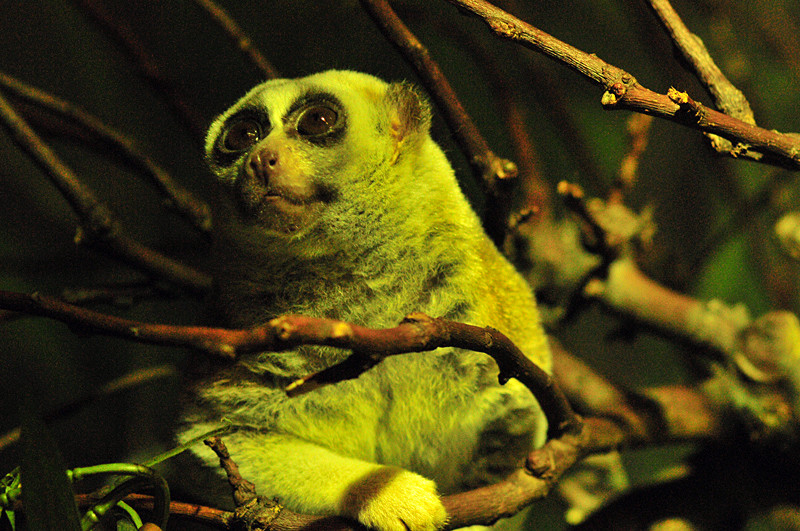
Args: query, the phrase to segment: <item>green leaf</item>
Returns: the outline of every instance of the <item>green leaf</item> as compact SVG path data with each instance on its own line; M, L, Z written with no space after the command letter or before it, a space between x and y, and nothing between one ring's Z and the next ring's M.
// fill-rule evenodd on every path
M24 505L28 531L49 531L53 530L74 531L81 531L79 514L74 499L74 492L68 479L63 459L51 434L39 416L27 404L21 407L21 431L22 453L21 475L22 479L22 497ZM33 398L27 397L26 402L30 403Z

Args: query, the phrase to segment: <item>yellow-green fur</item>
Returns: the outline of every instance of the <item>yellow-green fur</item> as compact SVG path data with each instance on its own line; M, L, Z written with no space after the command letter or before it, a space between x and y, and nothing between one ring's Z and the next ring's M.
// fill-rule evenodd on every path
M550 371L550 355L529 287L490 242L460 189L448 161L429 135L430 110L426 101L408 84L387 84L369 75L345 71L329 71L297 80L275 80L258 86L212 124L208 135L207 154L220 188L215 220L215 276L220 310L231 326L250 326L287 312L335 318L371 327L393 327L407 314L415 311L501 330L543 369ZM244 477L256 483L260 494L278 498L291 509L320 514L344 514L379 529L435 529L443 524L444 514L438 495L496 480L513 469L534 444L542 444L547 424L534 398L515 380L499 387L496 364L484 354L448 349L392 357L355 380L323 388L298 398L288 399L281 389L291 378L328 366L348 353L321 347L304 347L289 353L265 353L247 358L198 383L187 408L180 436L183 441L219 424L223 418L252 428L226 438ZM234 200L244 161L219 165L212 154L226 122L246 103L267 110L274 142L287 149L314 187L332 191L331 199L305 206L290 230L278 230L242 214ZM298 137L287 111L303 95L322 92L336 96L344 109L345 135L332 145L314 145ZM213 466L213 456L199 449L200 456Z

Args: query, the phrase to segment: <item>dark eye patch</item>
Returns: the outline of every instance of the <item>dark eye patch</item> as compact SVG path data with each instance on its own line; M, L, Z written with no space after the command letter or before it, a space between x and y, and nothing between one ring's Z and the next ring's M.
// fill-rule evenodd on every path
M267 135L269 131L269 120L263 113L250 109L245 109L228 118L216 140L212 155L213 160L217 165L224 166L231 164Z
M334 95L323 92L310 92L294 102L287 113L285 119L287 126L291 127L296 134L303 139L315 145L324 146L335 144L343 137L346 130L347 117L344 106Z
M330 106L323 103L310 106L301 112L297 122L297 132L304 137L317 137L331 132L337 124L339 116L338 112Z

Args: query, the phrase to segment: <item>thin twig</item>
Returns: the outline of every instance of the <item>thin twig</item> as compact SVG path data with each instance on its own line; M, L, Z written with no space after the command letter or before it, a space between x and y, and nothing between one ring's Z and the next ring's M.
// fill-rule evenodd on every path
M258 48L253 44L251 39L229 14L220 6L212 0L193 0L197 5L204 9L223 30L226 35L234 42L239 49L248 59L251 65L263 76L267 79L273 79L280 76L274 66L268 61Z
M736 144L727 154L732 157L746 156L761 162L782 166L795 170L800 169L800 137L764 129L706 107L702 107L702 112L686 113L684 108L666 95L656 93L640 85L631 74L604 61L595 55L586 53L553 37L482 0L446 0L451 3L483 19L497 36L511 40L559 61L605 89L601 103L606 110L630 110L663 118L705 132L719 135Z
M92 403L100 400L120 391L140 386L155 380L172 377L177 375L176 367L169 365L161 365L132 371L120 377L116 378L93 390L88 394L44 415L44 420L50 422L60 419ZM20 428L16 427L0 435L0 451L18 442L20 435Z
M153 161L149 156L145 154L133 140L105 124L101 120L75 105L25 83L0 71L0 83L10 95L43 108L55 114L60 118L80 127L88 143L99 143L105 154L110 149L120 155L125 162L142 171L162 196L166 198L169 206L188 220L195 228L204 233L209 233L211 229L210 207L176 182L168 172Z
M622 203L624 198L634 185L636 181L640 159L645 151L648 141L648 135L652 121L652 116L641 114L632 114L627 121L628 148L621 162L616 182L609 193L608 202Z
M503 122L506 126L513 148L519 174L519 185L516 189L521 197L518 206L539 219L550 216L552 204L550 186L541 171L541 163L527 124L528 120L521 104L522 98L518 86L510 81L508 69L503 67L497 57L484 42L471 33L455 28L449 22L441 25L444 32L456 40L462 47L474 56L476 64L484 71L484 78L489 86ZM504 220L508 217L511 201L506 201Z
M421 42L415 37L394 12L386 0L361 0L361 4L387 38L400 52L417 73L441 112L460 149L466 156L474 172L483 184L489 195L493 197L502 196L501 184L505 181L513 180L517 175L517 167L513 162L496 156L491 150L466 111L438 65ZM486 227L493 239L498 242L502 240L506 219L502 215L498 227ZM487 216L488 221L493 222L496 216Z
M598 222L590 210L585 200L584 192L579 185L565 181L560 181L557 186L557 190L563 201L566 207L575 213L585 225L589 229L591 240L586 246L591 252L600 256L605 264L602 268L603 271L618 255L618 250L610 246L607 236L607 232Z
M178 295L174 290L170 290L165 287L152 282L131 282L93 287L71 288L66 288L61 292L61 297L65 302L81 306L96 304L108 304L113 306L130 307L137 301L143 299L166 298L174 298Z
M256 490L256 486L251 482L241 476L238 466L232 458L225 444L218 435L204 441L204 444L210 448L219 457L220 466L225 472L229 483L233 491L233 496L236 507L240 507L254 500L257 495Z
M153 250L125 235L120 224L105 204L99 201L91 189L84 185L74 173L39 137L27 123L14 109L0 92L0 119L10 133L13 140L51 180L68 202L80 220L80 227L75 242L95 247L133 267L197 293L208 292L212 281L209 276Z
M564 95L564 91L556 78L558 74L541 61L539 57L525 53L520 58L523 62L523 71L520 77L521 81L520 86L525 88L527 94L534 94L539 109L555 127L557 134L568 148L568 155L574 159L576 167L580 169L582 180L587 183L601 183L605 181L596 156L592 152L588 144L586 135L582 130L576 119L574 108L569 103Z
M207 122L200 112L189 104L185 96L164 74L164 68L139 39L133 28L125 21L114 16L102 0L75 0L76 4L83 9L86 14L93 19L112 41L116 43L130 58L138 70L140 76L150 83L157 92L164 96L175 112L181 122L192 135L197 143L202 146L206 131Z
M204 523L221 530L229 530L234 516L233 512L171 500L169 507L170 518L177 517L190 520L197 523ZM137 509L152 510L154 505L154 496L139 494L129 494L122 500ZM76 503L81 507L89 507L97 502L97 496L92 494L77 494ZM13 508L20 511L24 506L20 503Z

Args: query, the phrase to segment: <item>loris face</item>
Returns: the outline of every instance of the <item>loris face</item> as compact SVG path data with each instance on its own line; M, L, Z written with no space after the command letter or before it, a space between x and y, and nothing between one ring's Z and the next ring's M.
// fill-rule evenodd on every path
M214 164L233 179L232 194L242 217L279 232L293 232L310 223L324 203L333 200L333 191L329 186L315 178L312 162L321 158L312 154L341 141L347 126L347 115L338 99L324 92L307 95L293 102L288 109L270 109L264 102L270 91L266 89L251 98L224 121L213 146L212 156Z
M292 234L314 224L347 187L353 187L352 176L363 174L372 157L369 152L381 148L363 136L375 135L380 126L379 112L361 113L361 109L373 106L386 90L384 83L370 76L348 72L340 72L333 76L313 76L296 80L275 80L259 85L216 120L209 130L206 146L208 161L219 182L223 185L223 199L232 205L241 222L256 225L277 233ZM354 159L361 161L357 168L351 163Z

